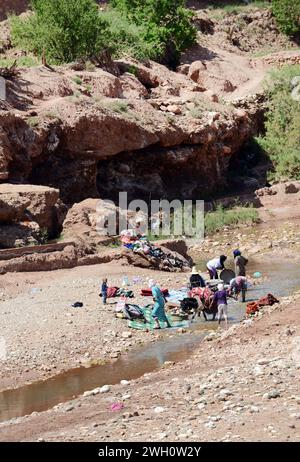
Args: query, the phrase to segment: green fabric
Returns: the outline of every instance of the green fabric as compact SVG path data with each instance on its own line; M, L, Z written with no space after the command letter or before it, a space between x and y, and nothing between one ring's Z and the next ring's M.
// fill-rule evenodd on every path
M156 325L152 316L152 305L147 305L146 307L142 308L141 308L145 317L147 321L145 324L142 320L137 320L129 321L127 322L128 326L128 327L136 329L145 330L152 330L154 329ZM171 327L177 328L182 327L189 327L189 322L187 321L174 321L172 317L172 315L166 317L169 321L171 325ZM159 321L161 328L166 328L167 326L166 322L160 322Z

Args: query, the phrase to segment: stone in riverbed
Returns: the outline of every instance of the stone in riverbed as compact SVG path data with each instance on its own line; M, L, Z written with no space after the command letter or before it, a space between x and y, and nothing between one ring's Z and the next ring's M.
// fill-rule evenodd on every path
M274 389L275 390L272 390L268 392L263 395L263 398L269 399L273 399L277 398L281 396L279 391L278 391Z
M250 410L249 408L250 413L255 413L259 412L259 407L252 405L254 406L250 406Z
M262 359L264 358L260 359L257 361L258 366L259 365L266 365L270 363L270 361L266 359Z
M65 411L68 412L74 410L74 406L72 405L70 405L66 407Z
M206 427L210 429L212 429L216 428L216 424L214 422L210 421L206 423L205 426Z
M165 408L160 406L156 407L154 409L155 414L156 413L160 413L165 412Z
M126 386L130 384L130 382L126 380L121 380L120 383L121 385Z
M101 394L106 393L110 391L110 387L109 385L105 385L100 388L100 392Z
M132 333L130 332L125 331L121 333L123 334L121 335L123 339L124 338L125 339L132 338Z

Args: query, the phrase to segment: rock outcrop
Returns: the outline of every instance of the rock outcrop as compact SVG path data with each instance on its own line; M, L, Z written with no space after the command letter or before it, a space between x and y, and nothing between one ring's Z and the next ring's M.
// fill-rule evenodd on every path
M87 199L79 203L74 204L69 210L63 225L63 235L65 240L71 239L75 241L80 255L93 254L97 252L97 248L106 244L109 242L114 240L109 234L107 229L109 221L109 219L113 225L115 222L115 228L114 235L118 234L118 229L119 209L113 205L105 202L100 199Z
M53 236L59 232L64 216L64 208L59 200L59 191L53 188L43 186L8 184L0 184L0 247L5 248L21 245L35 244L44 238Z
M100 69L76 72L68 66L53 73L43 66L22 71L22 77L28 81L30 90L25 95L18 79L12 79L8 86L8 101L12 109L0 111L0 180L8 182L25 182L50 186L59 189L64 202L69 205L90 198L112 196L108 183L114 188L129 186L133 194L140 194L140 184L149 191L165 196L172 195L172 189L180 190L184 197L206 192L210 193L226 184L226 172L231 155L238 151L255 130L255 124L245 111L223 106L213 101L202 93L203 88L186 75L173 72L161 65L151 62L144 66L137 62L118 61L120 76L116 76ZM149 161L157 166L157 171L149 173ZM121 166L126 164L127 172L118 175ZM22 105L22 111L17 114L13 108ZM43 91L39 85L43 78ZM138 183L135 187L134 175Z
M0 262L0 273L2 274L8 272L24 272L45 271L49 271L66 268L72 268L78 265L78 257L76 249L73 245L70 245L65 247L62 251L58 251L47 253L34 253L10 259L10 260Z

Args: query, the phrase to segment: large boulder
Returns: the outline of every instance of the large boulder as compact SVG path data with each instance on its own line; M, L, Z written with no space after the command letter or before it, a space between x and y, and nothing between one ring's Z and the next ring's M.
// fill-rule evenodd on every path
M57 225L59 202L59 190L50 187L25 184L0 184L0 217L1 215L1 201L2 203L2 216L7 218L7 221L19 221L23 218L28 219L26 220L37 222L40 227L45 229L51 234L56 229Z
M147 98L148 96L148 92L145 86L133 75L129 73L124 73L120 78L120 80L123 92L123 96L126 98Z
M22 197L13 193L0 193L0 223L10 223L20 221L24 215L25 211L30 204L30 200L28 198Z
M79 250L81 254L92 253L96 252L98 246L106 243L110 236L117 233L119 216L119 209L111 203L98 199L87 199L82 202L76 203L70 208L63 224L63 235L65 239L70 239L76 242ZM109 228L110 223L114 229L114 223L115 225L115 231Z
M1 226L0 233L0 247L5 248L35 244L42 242L47 238L55 237L60 231L64 216L64 207L59 198L59 190L44 186L12 184L0 184L0 222Z
M285 186L285 193L288 194L297 194L300 190L300 182L296 183L287 183Z
M38 245L39 241L40 231L39 225L34 222L28 222L22 223L7 224L0 225L0 248L4 249L9 248L17 247L21 247L29 245Z
M203 74L206 69L206 68L205 64L201 61L195 61L190 65L188 73L188 77L194 81L195 82L205 87L203 79Z

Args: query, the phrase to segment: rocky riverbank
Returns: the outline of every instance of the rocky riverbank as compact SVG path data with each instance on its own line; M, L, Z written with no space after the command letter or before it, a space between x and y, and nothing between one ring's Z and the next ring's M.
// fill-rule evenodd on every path
M60 405L44 413L35 413L27 417L14 419L0 424L0 439L12 441L193 441L300 441L300 401L298 381L300 362L300 320L299 313L300 293L282 300L275 308L266 310L265 315L253 321L246 321L240 326L235 326L208 342L204 342L190 359L178 364L166 363L160 371L146 374L139 379L113 386L109 386ZM117 412L110 411L111 404L122 403L123 409Z

